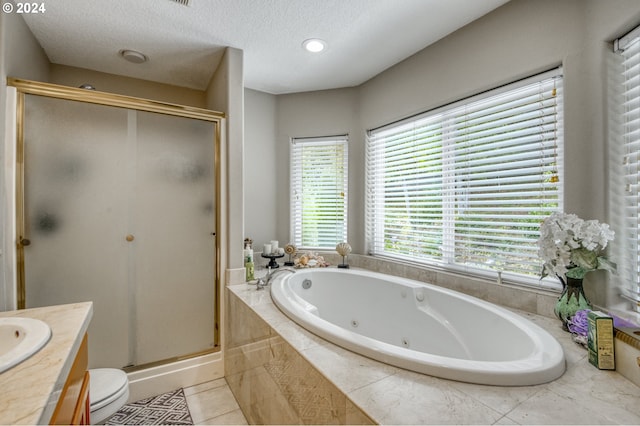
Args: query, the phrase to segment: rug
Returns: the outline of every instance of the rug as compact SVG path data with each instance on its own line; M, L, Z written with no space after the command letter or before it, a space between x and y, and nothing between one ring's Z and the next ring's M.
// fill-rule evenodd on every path
M186 398L182 389L173 391L127 404L106 421L106 425L193 425L193 423L188 407Z

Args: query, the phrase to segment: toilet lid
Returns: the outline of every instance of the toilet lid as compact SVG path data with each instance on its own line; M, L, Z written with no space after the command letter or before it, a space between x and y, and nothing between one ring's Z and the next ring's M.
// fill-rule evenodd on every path
M108 404L112 400L117 399L122 392L128 388L128 379L126 374L122 370L109 368L101 368L99 369L93 369L89 370L90 376L90 403L91 407Z

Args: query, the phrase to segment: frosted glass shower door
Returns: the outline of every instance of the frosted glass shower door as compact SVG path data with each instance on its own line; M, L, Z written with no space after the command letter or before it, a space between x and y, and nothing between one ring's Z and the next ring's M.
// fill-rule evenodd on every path
M215 188L215 124L209 121L30 95L25 97L24 141L25 163L25 234L31 243L24 248L26 308L93 300L94 314L89 330L89 364L91 368L137 366L184 357L214 349L216 339Z
M127 226L127 168L124 162L128 131L126 110L37 96L27 95L25 101L24 148L25 158L25 226L30 245L24 248L26 308L94 300L94 314L89 331L89 351L92 365L121 367L130 363L129 332L131 320L127 268L128 261L127 246L123 233Z
M214 153L214 129L211 123L197 120L145 112L134 112L137 116L137 189L134 203L135 219L136 329L136 345L137 365L209 350L214 347L215 262Z

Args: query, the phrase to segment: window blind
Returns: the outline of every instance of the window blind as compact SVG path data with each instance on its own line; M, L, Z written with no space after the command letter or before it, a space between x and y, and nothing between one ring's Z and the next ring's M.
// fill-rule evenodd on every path
M367 243L370 254L426 263L434 263L455 269L463 269L471 273L491 270L531 277L539 277L542 262L538 259L536 241L539 235L540 222L553 211L562 210L563 152L563 92L561 72L557 69L550 72L370 131L367 144L366 209Z
M622 295L630 301L632 309L640 313L640 218L640 199L638 195L640 172L640 32L636 29L615 42L616 60L614 62L613 83L610 87L611 95L610 133L609 137L610 161L609 186L611 195L610 210L611 227L616 233L616 238L610 246L611 255L618 267L616 281L620 283Z
M337 244L347 240L347 208L348 162L347 135L340 136L309 138L295 138L291 140L290 155L291 199L291 239L298 248L315 249L334 249Z

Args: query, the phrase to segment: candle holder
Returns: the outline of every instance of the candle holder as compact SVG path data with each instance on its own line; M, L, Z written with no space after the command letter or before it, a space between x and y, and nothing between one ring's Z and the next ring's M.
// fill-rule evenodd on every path
M275 268L279 268L279 264L274 260L276 259L284 257L284 254L264 254L264 253L260 255L263 256L261 257L270 259L270 261L267 266L268 267L273 269Z

